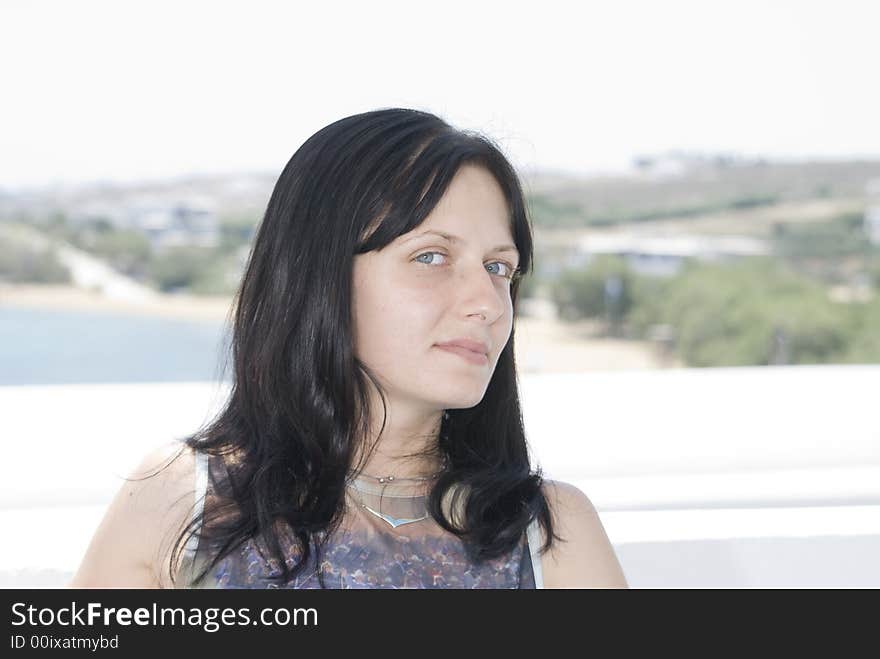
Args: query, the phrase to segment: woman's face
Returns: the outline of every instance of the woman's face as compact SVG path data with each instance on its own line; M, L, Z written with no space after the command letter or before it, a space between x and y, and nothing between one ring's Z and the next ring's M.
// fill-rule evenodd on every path
M509 224L507 204L502 191L492 175L482 167L466 164L459 169L437 206L421 225L381 249L354 257L353 306L356 356L376 373L392 402L427 411L474 407L483 397L499 357L512 331L511 277L519 262ZM437 345L459 339L468 339L486 344L486 359L442 349ZM431 231L450 235L447 239Z

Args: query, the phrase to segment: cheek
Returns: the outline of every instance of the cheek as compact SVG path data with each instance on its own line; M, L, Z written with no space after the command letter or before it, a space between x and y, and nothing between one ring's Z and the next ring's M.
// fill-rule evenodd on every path
M357 356L367 363L401 363L403 358L419 356L440 338L435 336L438 320L442 312L442 305L435 292L423 287L406 287L387 284L378 286L363 286L356 293L354 307L355 335L355 348Z

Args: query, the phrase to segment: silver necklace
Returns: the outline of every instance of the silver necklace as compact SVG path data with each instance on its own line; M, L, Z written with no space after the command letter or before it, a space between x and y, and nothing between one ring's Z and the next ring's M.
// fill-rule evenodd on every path
M366 504L360 496L360 490L353 486L349 486L358 493L357 498L361 507L387 523L393 528L406 524L418 522L428 518L429 516L427 513L417 518L397 518L381 511L381 496L380 499L380 510L375 510Z
M361 507L380 519L384 521L394 528L407 524L418 522L428 518L429 514L427 512L422 516L414 518L398 518L381 511L381 504L384 493L385 487L395 482L404 481L410 481L423 482L432 480L444 472L443 469L427 477L396 478L392 475L381 477L371 476L364 474L355 479L355 482L364 477L374 480L383 485L382 491L380 494L379 511L372 508L365 503L360 495L365 492L351 483L347 486L359 494L356 495ZM417 495L411 498L417 498L424 495ZM398 496L394 498L408 498Z

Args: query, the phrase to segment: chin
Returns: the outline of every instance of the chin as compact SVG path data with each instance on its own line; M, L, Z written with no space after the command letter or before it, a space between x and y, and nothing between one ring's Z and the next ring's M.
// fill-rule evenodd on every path
M456 396L446 398L446 401L443 405L444 409L468 409L476 406L481 402L485 394L485 390L468 398L461 395L461 391L457 392Z

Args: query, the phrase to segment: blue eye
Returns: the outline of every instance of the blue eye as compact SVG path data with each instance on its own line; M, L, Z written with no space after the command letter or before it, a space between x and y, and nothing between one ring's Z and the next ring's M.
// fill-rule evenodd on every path
M427 252L423 253L416 257L416 261L417 260L425 256L433 255L435 254L443 256L445 256L445 255L439 252L435 252L431 251L433 252ZM423 261L418 261L421 263L426 265L430 265L430 264Z
M487 265L499 265L506 268L506 274L496 272L492 272L492 274L498 274L503 278L511 281L518 271L518 270L508 263L504 261L495 261ZM424 265L432 265L434 264L424 261L419 261L424 257L428 257L434 255L438 255L446 258L446 255L440 252L434 251L428 251L430 252L425 252L415 257L416 261Z
M500 265L505 267L508 274L502 274L502 276L508 279L512 278L513 274L513 270L511 266L505 262L500 261L496 261L488 265Z

